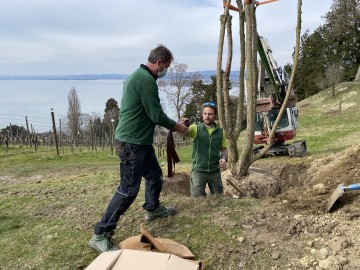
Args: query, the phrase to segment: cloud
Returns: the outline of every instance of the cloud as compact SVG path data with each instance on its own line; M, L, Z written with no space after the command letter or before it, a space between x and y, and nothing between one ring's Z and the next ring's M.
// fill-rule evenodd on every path
M94 73L129 73L141 63L145 62L151 49L159 43L163 43L172 50L177 62L186 63L191 71L216 69L217 45L219 36L220 16L223 12L222 2L217 0L177 1L149 0L128 1L120 0L51 0L3 0L0 12L0 33L2 40L0 47L0 74L71 74ZM259 6L257 10L258 33L267 37L278 62L282 65L290 61L295 41L296 10L297 0L282 0L271 4ZM321 24L321 16L330 8L331 0L317 1L303 0L303 32L307 29L313 30ZM238 57L238 16L236 12L230 11L233 17L234 51L234 57ZM234 68L238 68L238 62L234 59Z
M129 74L141 64L146 62L150 50L160 42L172 49L176 62L187 64L190 71L215 70L216 68L220 21L220 16L223 12L222 1L216 0L137 0L133 1L114 0L2 0L0 12L0 74L39 75L56 75L118 73ZM84 113L98 112L101 116L108 98L114 98L119 101L121 96L122 81L12 81L0 81L0 127L4 127L10 123L24 125L24 115L28 116L30 123L38 130L47 130L51 129L50 108L54 108L57 119L66 115L67 107L67 94L72 87L76 87ZM296 12L297 0L281 0L271 4L259 6L257 10L257 22L259 34L267 38L272 49L274 58L280 66L291 62L295 41ZM322 17L330 8L332 0L323 0L319 1L303 0L302 34L308 29L312 31L323 23ZM234 41L234 49L232 69L239 70L238 12L231 11ZM167 110L170 115L172 106Z

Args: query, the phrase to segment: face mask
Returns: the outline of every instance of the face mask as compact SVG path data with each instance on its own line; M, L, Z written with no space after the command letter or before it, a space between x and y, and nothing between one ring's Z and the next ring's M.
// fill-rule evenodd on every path
M164 68L164 70L160 72L161 71L158 71L157 76L158 78L162 78L166 76L167 72L167 68Z

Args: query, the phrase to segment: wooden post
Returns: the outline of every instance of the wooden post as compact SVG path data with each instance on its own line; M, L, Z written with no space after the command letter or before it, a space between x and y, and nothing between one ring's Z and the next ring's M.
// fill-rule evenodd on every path
M56 130L55 119L53 109L51 109L51 113L53 126L53 130L55 142L56 147L57 155L59 155L59 150L57 137Z
M12 131L12 126L10 122L10 138L13 145L14 147L14 139Z
M110 140L111 146L111 155L113 156L114 139L115 130L114 129L114 119L111 119L111 136L110 134L111 138Z
M27 131L28 142L28 146L31 146L30 134L29 127L28 123L27 116L25 116Z
M59 137L60 147L62 147L62 153L64 156L64 148L62 135L62 131L61 118L59 120L59 134L60 132Z
M92 121L90 118L90 134L91 138L90 136L91 143L92 151L94 151L94 143L93 128Z

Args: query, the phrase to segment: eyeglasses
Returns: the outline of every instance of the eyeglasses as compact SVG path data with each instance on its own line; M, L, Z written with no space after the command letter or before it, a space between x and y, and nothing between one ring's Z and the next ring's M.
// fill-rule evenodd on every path
M203 102L203 107L216 107L216 104L213 102L205 102L204 104Z

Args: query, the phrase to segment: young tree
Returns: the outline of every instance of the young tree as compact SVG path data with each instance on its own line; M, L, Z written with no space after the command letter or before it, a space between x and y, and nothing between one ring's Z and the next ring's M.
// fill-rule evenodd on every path
M68 104L67 121L68 127L72 141L75 146L78 144L78 134L80 127L81 107L80 101L77 94L75 87L74 87L69 91L68 98Z
M252 150L255 127L257 84L258 79L257 64L257 59L258 37L256 27L256 16L255 14L257 3L251 0L244 0L244 8L241 1L237 1L238 8L231 6L229 0L223 2L225 7L224 12L220 19L221 22L218 52L217 77L217 98L219 111L224 111L224 115L219 114L219 118L221 125L225 130L227 134L229 145L229 157L228 164L231 172L235 177L242 177L248 174L248 170L251 164L261 157L271 147L271 143L267 146L257 155L253 157ZM245 47L245 52L242 56L245 60L247 83L246 92L247 90L247 127L245 132L246 140L240 159L238 158L237 151L237 142L241 117L236 118L235 130L230 114L229 89L226 83L226 76L230 73L232 50L231 29L231 21L229 13L229 8L237 10L241 14L243 9L246 20L246 42L241 38L241 47ZM302 1L298 0L298 16L296 34L296 43L293 66L288 89L292 89L296 68L297 70L297 61L299 49L301 21L301 5ZM220 80L223 48L225 33L225 28L228 36L228 53L226 69ZM269 138L270 142L274 140L275 131L285 107L291 91L289 90L286 94L278 117L275 122ZM240 101L241 95L238 104L238 115L241 115L240 105L244 103ZM227 179L230 184L235 188L237 187L232 180ZM240 21L240 30L242 25ZM244 33L242 30L240 36ZM223 99L223 102L218 100Z
M336 63L331 63L325 70L325 74L324 78L326 83L325 86L330 86L332 90L332 98L335 98L335 85L341 81L343 74L340 64Z
M79 124L79 130L78 134L79 136L80 144L86 144L87 140L91 133L91 116L88 114L82 114L80 115Z

